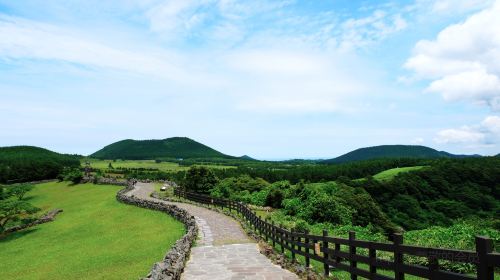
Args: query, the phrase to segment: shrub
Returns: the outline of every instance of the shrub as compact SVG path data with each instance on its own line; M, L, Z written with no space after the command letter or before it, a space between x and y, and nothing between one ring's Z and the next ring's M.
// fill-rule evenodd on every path
M347 206L345 204L342 200L337 197L328 195L321 192L317 192L306 201L304 206L299 212L298 216L305 220L311 220L317 222L329 222L335 224L350 225L354 211Z
M212 190L217 183L217 179L213 172L209 169L205 167L201 166L192 166L187 172L185 176L185 186L187 190L208 194Z
M64 180L72 182L73 184L77 184L80 183L83 178L83 173L78 169L70 169L64 176Z
M273 187L268 193L265 200L265 206L269 206L275 208L281 208L282 203L284 196L284 194L282 190L276 187Z

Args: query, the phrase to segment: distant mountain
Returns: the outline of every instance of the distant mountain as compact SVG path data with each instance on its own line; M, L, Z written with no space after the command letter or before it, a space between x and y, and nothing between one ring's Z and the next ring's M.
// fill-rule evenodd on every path
M129 139L120 141L109 145L90 155L91 157L101 159L128 159L132 160L147 159L170 158L182 159L197 158L236 158L231 156L226 155L207 146L186 137L174 137L160 140L133 140Z
M438 151L429 147L414 145L381 145L383 146L378 146L362 148L347 153L336 158L323 161L322 163L341 163L373 159L386 158L455 158L474 157L478 157L478 155L456 155L442 151Z
M14 183L31 181L49 179L53 179L66 167L78 168L80 165L79 156L71 155L61 154L42 148L31 146L13 146L11 147L0 147L0 183Z
M239 157L239 159L246 160L255 160L255 159L247 155L242 155L244 156Z

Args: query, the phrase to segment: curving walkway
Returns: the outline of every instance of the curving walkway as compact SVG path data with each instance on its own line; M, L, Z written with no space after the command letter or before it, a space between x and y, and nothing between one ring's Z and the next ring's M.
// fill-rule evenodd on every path
M192 248L190 259L187 264L181 279L192 280L205 279L209 280L228 279L299 279L296 275L274 264L259 252L258 245L250 240L246 235L237 221L223 214L201 207L185 203L169 202L149 197L154 190L153 184L137 183L134 190L127 193L146 200L158 201L168 204L173 204L188 211L190 213L195 216L197 224L200 230L199 237L196 246Z

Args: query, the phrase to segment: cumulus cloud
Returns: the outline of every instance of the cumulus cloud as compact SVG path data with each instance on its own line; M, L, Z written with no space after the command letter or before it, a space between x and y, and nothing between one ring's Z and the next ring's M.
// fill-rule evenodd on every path
M453 129L446 129L439 132L434 140L436 143L443 144L458 144L481 145L490 145L497 144L500 140L500 116L487 116L481 123L477 125L469 126L463 126L459 128Z
M472 102L489 106L493 111L500 111L500 30L497 26L500 26L500 1L496 1L492 6L471 16L461 23L451 25L440 32L435 40L423 40L418 42L415 47L413 56L406 61L404 67L413 71L418 78L431 79L431 83L426 90L430 92L441 93L446 100L454 101L459 100L468 100Z

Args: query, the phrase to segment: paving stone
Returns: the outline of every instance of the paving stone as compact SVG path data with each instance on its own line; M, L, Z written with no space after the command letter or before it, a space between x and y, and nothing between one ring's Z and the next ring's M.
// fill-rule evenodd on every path
M250 240L243 231L239 223L233 219L225 215L197 206L185 203L180 203L168 202L152 198L149 195L154 189L152 184L142 183L137 183L136 188L129 194L145 199L164 202L162 203L174 204L195 216L196 222L200 230L197 246L192 248L190 258L181 277L181 280L229 280L233 279L250 280L266 280L271 279L275 280L286 279L294 280L299 279L296 275L274 264L259 252L258 245Z

